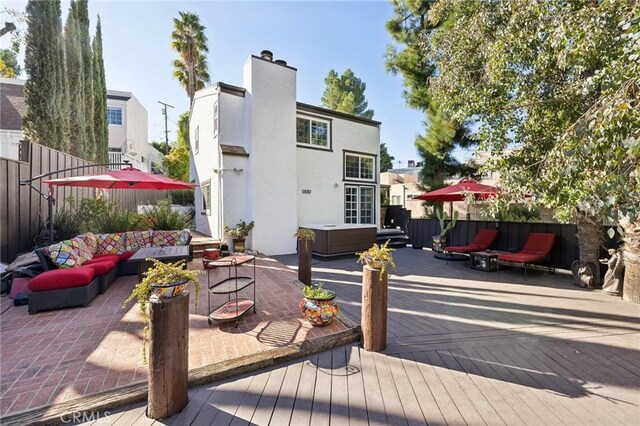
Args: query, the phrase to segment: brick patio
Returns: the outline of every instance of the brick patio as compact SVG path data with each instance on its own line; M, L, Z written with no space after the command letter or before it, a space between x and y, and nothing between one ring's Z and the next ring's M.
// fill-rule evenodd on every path
M1 298L0 399L0 416L146 381L148 368L142 362L141 348L142 324L137 305L132 304L124 310L121 305L137 281L137 276L125 276L117 279L107 292L93 300L89 307L60 310L28 315L26 306L12 307L12 300L5 296ZM344 331L348 328L339 320L324 328L313 327L301 319L298 303L302 296L294 272L271 258L260 258L257 262L256 313L249 312L243 316L236 329L233 322L209 325L206 318L207 296L205 290L200 294L199 312L190 314L190 333L189 366L193 369ZM250 286L240 294L250 298L253 291ZM201 268L201 262L195 261L188 266L192 269ZM206 273L200 277L205 289L207 280ZM217 296L220 304L227 296ZM225 271L212 271L220 277Z

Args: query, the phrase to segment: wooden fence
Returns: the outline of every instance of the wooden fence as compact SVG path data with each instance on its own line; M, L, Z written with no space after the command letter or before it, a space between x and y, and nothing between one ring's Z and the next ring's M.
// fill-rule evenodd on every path
M459 220L456 225L447 235L447 245L465 245L472 241L479 229L497 229L499 234L493 248L497 250L521 249L524 245L529 234L533 232L552 233L556 234L557 238L551 253L551 260L553 267L570 270L573 262L579 258L579 251L576 224L506 222L484 221L475 221ZM411 244L415 246L431 248L432 244L432 236L439 234L440 230L439 220L433 219L410 219L407 226L407 231ZM611 239L605 235L608 227L603 230L603 241L601 249L601 258L605 258L606 248L615 248L619 246L619 235Z
M31 143L28 154L21 157L29 161L16 161L0 157L0 261L7 264L14 260L19 253L30 251L34 245L34 239L41 231L47 219L47 201L34 190L27 186L20 186L19 182L42 174L73 167L88 165L92 163L38 144ZM116 189L109 191L109 200L118 201L121 208L135 210L138 204L151 204L167 196L165 191ZM53 212L69 207L67 199L72 196L77 200L95 196L96 190L92 188L66 187L55 186L54 196L56 200ZM67 177L97 173L107 170L102 167L95 166L54 175L49 178ZM49 188L39 181L34 181L32 185L46 194Z

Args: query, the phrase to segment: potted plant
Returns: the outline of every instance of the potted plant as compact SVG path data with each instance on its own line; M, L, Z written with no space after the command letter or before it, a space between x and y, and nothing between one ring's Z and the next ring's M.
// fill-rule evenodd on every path
M231 236L233 240L234 252L244 252L245 248L245 242L246 238L250 232L254 227L254 220L247 224L243 219L234 227L230 227L225 224L224 231Z
M312 244L315 239L315 233L313 230L306 228L299 228L297 232L293 235L297 240L297 246L299 262L298 267L298 279L306 285L311 285L311 258Z
M433 252L443 252L446 247L446 234L456 225L458 218L458 213L456 210L453 214L453 218L445 225L445 223L448 219L447 213L442 210L438 209L436 211L437 217L440 223L440 234L432 236L433 242Z
M380 276L385 275L387 264L395 270L395 266L391 252L392 253L396 249L389 248L388 245L390 240L387 240L384 244L380 245L376 243L369 249L363 252L357 253L358 257L358 263L365 263L370 267L377 270L380 270Z
M143 279L133 289L130 295L123 304L123 308L135 298L137 300L144 325L143 334L143 359L146 364L146 343L150 320L147 308L147 301L151 298L168 298L180 296L189 283L193 283L195 287L195 305L197 308L200 288L200 282L197 276L202 272L195 270L190 270L186 269L186 264L184 260L173 263L164 263L152 258L148 258L144 260L154 263L153 266L143 273Z
M339 312L339 306L333 301L336 296L334 292L323 288L324 283L320 282L315 286L311 285L307 285L302 289L305 296L300 302L299 307L305 319L315 326L327 326Z

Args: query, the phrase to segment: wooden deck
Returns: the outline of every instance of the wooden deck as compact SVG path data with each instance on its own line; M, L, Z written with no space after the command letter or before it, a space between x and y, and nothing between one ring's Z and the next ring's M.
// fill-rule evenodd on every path
M405 249L396 253L397 272L391 277L389 289L389 346L386 354L365 352L354 345L343 346L302 360L237 378L192 389L188 406L178 416L155 423L145 417L143 404L127 407L110 413L95 424L131 424L214 425L237 424L273 425L330 424L561 424L628 425L640 423L640 307L598 292L582 290L572 286L567 276L531 273L526 282L520 270L485 273L469 269L460 263L434 260L429 252ZM360 298L360 268L352 258L327 262L314 262L314 279L323 280L326 287L336 291L343 311L359 322ZM277 260L295 265L295 258L284 257Z

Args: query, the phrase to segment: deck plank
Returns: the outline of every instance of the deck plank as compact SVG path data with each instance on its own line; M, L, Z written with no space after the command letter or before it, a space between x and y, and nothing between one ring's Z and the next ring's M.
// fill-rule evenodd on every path
M410 384L411 390L414 394L426 423L431 424L445 424L446 422L430 389L420 371L417 364L411 355L406 353L398 355Z
M331 351L326 351L319 354L317 366L317 371L311 418L310 425L329 425L331 412L332 364L332 355Z
M335 348L331 351L332 355L332 371L331 394L331 403L330 424L334 425L343 424L349 424L349 400L347 378L348 371L347 366L346 347L341 347Z
M346 347L348 362L347 369L349 373L347 377L348 395L349 424L356 426L368 424L367 407L363 380L362 367L360 360L360 348L356 345L352 345Z
M272 370L263 391L255 411L251 419L251 423L258 425L268 425L270 421L286 372L286 366Z
M393 356L388 356L383 358L387 362L389 371L392 376L398 396L404 412L405 419L409 425L424 425L426 421L419 404L403 365L401 359Z
M297 391L301 376L302 370L302 362L294 362L286 367L285 375L271 419L270 424L277 425L289 424L290 422Z
M230 424L233 425L247 425L251 421L257 405L263 392L269 378L270 372L271 371L267 370L253 376L245 394L242 399L239 407L235 414L233 419Z
M360 360L362 368L363 379L369 424L374 425L383 425L390 424L387 418L382 394L374 362L372 353L364 350L360 350Z
M314 396L317 372L316 364L319 356L315 355L303 361L302 362L302 370L291 417L291 425L309 425L314 401Z

